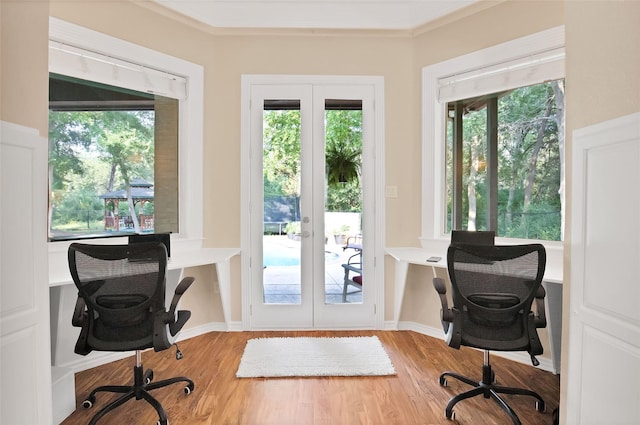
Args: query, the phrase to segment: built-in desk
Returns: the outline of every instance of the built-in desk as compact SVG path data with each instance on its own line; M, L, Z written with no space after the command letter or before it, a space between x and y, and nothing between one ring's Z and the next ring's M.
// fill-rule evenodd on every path
M70 324L77 297L77 291L70 274L65 249L59 249L49 253L49 268L52 368L54 380L54 401L53 409L56 423L58 423L75 409L75 394L73 372L95 366L114 359L114 355L110 353L93 352L86 356L80 356L74 353L74 349L79 330ZM230 269L230 259L241 252L239 248L203 248L184 246L172 243L172 255L168 262L166 279L167 305L168 308L174 292L181 279L186 268L207 265L215 265L223 313L226 326L230 323L231 284ZM123 352L115 354L122 356Z
M447 270L446 250L442 252L416 247L398 247L396 248L387 248L386 253L395 259L394 323L396 328L400 319L408 273L409 264L431 267L433 271L433 275L436 276L436 268ZM548 317L548 323L547 327L549 335L553 368L554 373L559 373L560 369L561 338L562 322L562 274L561 259L556 259L552 256L551 261L547 261L543 282L547 295L545 299L545 307ZM439 261L430 263L426 260L431 257L440 257Z

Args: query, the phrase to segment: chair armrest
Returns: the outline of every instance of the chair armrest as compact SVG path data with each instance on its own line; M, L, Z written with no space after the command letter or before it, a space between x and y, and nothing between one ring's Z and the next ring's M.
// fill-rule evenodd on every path
M82 296L78 295L72 318L72 326L77 327L82 327L85 323L88 317L88 313L86 307L86 302Z
M342 264L342 266L345 270L346 271L352 271L358 273L362 273L362 269L360 266L360 264L353 263L351 264Z
M545 289L540 285L536 292L534 300L536 306L535 313L533 311L529 313L528 323L529 337L529 352L533 366L539 366L540 362L534 357L543 353L543 347L538 335L536 329L546 327L546 318L544 300L546 293Z
M74 352L81 355L88 355L92 350L87 341L89 332L89 314L86 307L86 302L82 296L78 295L72 318L72 326L81 328L79 335L74 348Z
M194 282L195 278L191 277L186 277L181 280L174 293L170 306L168 313L168 319L167 323L170 321L175 321L175 312L178 303L181 297L191 285Z
M452 321L449 323L444 321L443 324L447 323L448 327L445 330L445 341L447 345L455 349L459 349L462 343L462 336L461 325L462 321L460 311L455 308L451 310Z
M534 321L536 328L543 328L547 326L545 310L544 299L546 295L546 291L541 284L536 291L535 300L534 298L536 309Z
M446 286L443 279L437 277L433 279L433 285L437 292L438 292L442 307L441 312L441 321L449 323L453 321L453 312L449 309L446 294ZM445 327L445 333L447 330Z
M164 310L156 312L154 322L153 347L155 351L160 351L169 348L174 342L179 332L190 317L191 311L176 311L179 301L182 296L195 280L193 277L186 277L181 280L174 293L170 306L169 311Z

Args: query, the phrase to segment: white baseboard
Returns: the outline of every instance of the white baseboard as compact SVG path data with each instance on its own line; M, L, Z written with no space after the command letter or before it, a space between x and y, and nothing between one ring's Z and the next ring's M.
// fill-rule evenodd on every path
M135 355L135 351L121 352L103 352L93 351L88 356L79 357L75 360L55 365L60 367L70 369L75 373L125 358ZM223 332L228 331L226 324L222 322L212 322L190 328L180 332L177 342L183 341L209 332Z
M85 357L81 357L75 360L55 365L58 367L70 369L73 373L75 373L89 369L135 355L135 351L123 352L100 352L94 351Z
M133 355L135 352L92 352L89 358L82 358L59 366L65 367L77 372L95 367ZM228 325L222 322L211 322L205 324L193 327L185 330L181 332L177 341L182 341L211 332L237 332L242 331L242 322L231 322ZM388 331L399 330L409 330L435 338L444 340L444 331L440 328L435 328L411 321L400 321L396 327L394 321L386 321L384 324L384 330ZM493 355L505 358L520 363L531 365L531 361L529 355L523 352L502 352L492 351ZM552 360L545 358L537 358L540 362L539 368L543 370L555 373Z
M421 324L416 322L408 321L399 321L398 324L398 330L410 330L416 332L435 338L444 340L444 333L442 328L435 328Z
M180 333L177 340L178 342L211 332L223 332L228 331L227 325L223 322L210 322L204 324L189 328L182 331Z
M442 328L438 329L415 322L407 321L399 321L397 328L399 330L408 330L423 334L432 337L444 340L444 332ZM509 352L491 351L492 355L508 359L523 364L532 365L530 356L525 352ZM539 364L538 368L555 374L552 359L538 357Z
M235 322L231 322L228 324L228 328L227 330L231 332L239 332L244 331L242 323L242 321L233 321Z

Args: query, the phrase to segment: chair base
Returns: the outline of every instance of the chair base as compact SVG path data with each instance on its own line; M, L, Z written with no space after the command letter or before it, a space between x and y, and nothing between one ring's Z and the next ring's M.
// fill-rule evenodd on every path
M194 389L194 382L188 378L184 377L176 377L155 382L152 382L153 376L153 370L148 368L145 372L141 363L134 366L134 385L130 386L101 386L94 389L86 399L82 403L85 408L91 408L95 402L97 392L103 392L122 393L123 395L114 401L104 407L92 417L88 425L95 425L104 415L120 406L129 400L133 398L137 400L143 399L153 406L159 415L158 425L168 425L168 421L166 413L162 406L149 392L149 391L183 381L187 384L184 388L185 394L190 394Z
M491 398L509 415L515 425L522 425L516 413L504 400L499 394L526 395L536 398L536 410L542 413L545 409L545 405L544 401L540 395L533 391L525 389L499 386L494 384L495 376L489 363L483 366L483 379L479 382L453 372L445 372L440 375L439 382L442 387L447 385L447 377L451 377L474 387L467 391L457 395L451 398L446 407L445 412L447 419L454 419L453 407L460 401L479 395L483 395L485 399Z

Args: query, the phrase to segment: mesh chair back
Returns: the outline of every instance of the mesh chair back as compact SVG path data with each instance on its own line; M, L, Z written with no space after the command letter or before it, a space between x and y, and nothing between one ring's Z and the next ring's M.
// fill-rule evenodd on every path
M70 271L80 295L87 305L89 324L87 342L92 349L115 351L126 351L153 347L153 325L154 313L164 311L165 301L165 277L167 262L167 252L163 244L158 242L127 245L100 245L72 244L68 250Z
M530 331L529 321L534 319L531 309L536 292L541 284L546 262L545 248L539 244L507 246L451 245L448 251L448 268L453 290L452 296L454 307L460 314L462 323L461 340L463 345L492 350L512 351L519 350L528 351Z

